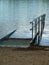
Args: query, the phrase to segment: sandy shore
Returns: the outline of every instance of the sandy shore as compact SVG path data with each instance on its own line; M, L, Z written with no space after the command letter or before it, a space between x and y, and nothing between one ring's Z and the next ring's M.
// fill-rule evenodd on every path
M0 65L49 65L49 51L39 50L18 50L14 48L0 48Z

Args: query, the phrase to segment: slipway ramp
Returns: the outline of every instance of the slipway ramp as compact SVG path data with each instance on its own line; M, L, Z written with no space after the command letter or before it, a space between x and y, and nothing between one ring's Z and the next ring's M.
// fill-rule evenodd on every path
M32 32L32 38L8 38L17 30L12 31L12 32L1 39L0 40L0 46L5 47L22 47L22 48L26 47L24 48L29 47L36 46L40 46L40 42L42 38L42 35L44 30L45 22L45 18L46 14L44 14L36 18L32 21L29 23L32 24L32 28L30 29Z

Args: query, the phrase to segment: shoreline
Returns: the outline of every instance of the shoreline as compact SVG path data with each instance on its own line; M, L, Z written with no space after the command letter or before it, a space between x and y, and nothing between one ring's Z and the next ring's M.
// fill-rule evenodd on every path
M6 47L2 48L4 47L0 47L0 65L49 65L49 51L41 50L24 50L13 48L9 47L11 48L7 47L9 48Z

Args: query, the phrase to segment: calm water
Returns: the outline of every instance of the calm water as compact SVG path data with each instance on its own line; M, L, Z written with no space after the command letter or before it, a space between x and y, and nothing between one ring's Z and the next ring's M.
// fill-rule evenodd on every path
M41 15L42 14L46 13L46 22L45 20L46 24L45 22L45 27L42 39L41 44L42 45L49 45L49 1L47 0L0 0L0 38L4 37L6 35L15 29L17 29L17 31L10 37L17 37L15 38L19 37L17 38L22 37L26 37L24 38L28 37L26 38L30 37L31 39L31 31L30 30L31 26L30 21L31 21L35 18Z

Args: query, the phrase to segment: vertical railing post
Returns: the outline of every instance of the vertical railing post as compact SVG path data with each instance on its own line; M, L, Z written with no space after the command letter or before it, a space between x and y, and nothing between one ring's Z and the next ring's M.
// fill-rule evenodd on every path
M37 19L35 19L35 37L37 33ZM35 41L37 44L37 37Z
M40 43L40 25L41 27L40 22L40 16L38 19L38 33L39 31L38 40L38 46Z
M41 36L42 38L43 26L43 18L41 16Z
M33 40L33 22L30 22L31 25L32 23L32 28L29 30L32 30L32 42Z
M45 21L45 15L41 16L41 36L42 38L43 29L44 31Z
M33 21L32 23L32 42L33 40Z

